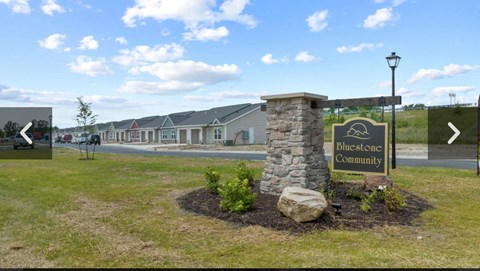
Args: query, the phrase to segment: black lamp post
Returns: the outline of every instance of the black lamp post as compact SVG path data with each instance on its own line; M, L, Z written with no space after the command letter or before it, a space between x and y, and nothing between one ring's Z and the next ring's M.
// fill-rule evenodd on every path
M49 139L50 143L49 144L51 149L52 147L52 115L49 115L50 125L50 130Z
M392 52L391 55L386 57L387 62L392 71L392 96L395 96L395 69L397 68L400 61L401 57L397 56L395 52ZM396 147L395 138L396 140L395 131L395 105L392 105L392 159L391 161L392 165L392 169L396 169Z

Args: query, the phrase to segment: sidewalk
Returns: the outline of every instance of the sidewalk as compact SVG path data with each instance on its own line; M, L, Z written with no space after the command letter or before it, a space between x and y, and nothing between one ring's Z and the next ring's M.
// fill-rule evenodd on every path
M108 143L104 145L111 145L135 149L150 151L180 151L203 152L226 152L233 153L237 152L244 153L266 153L266 145L248 145L228 146L230 147L219 145L197 145L175 144L161 144L155 143L151 144L141 143ZM396 150L397 158L403 158L426 159L428 158L428 144L396 144ZM325 155L330 156L332 151L332 144L329 142L324 144Z

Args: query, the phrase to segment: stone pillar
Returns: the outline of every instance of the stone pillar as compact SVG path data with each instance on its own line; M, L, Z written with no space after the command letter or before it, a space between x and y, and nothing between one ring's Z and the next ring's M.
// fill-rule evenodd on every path
M326 96L302 92L289 94L266 96L260 98L267 101L266 110L267 124L266 128L267 140L267 156L263 173L260 190L264 193L280 195L284 187L300 187L318 191L330 178L328 166L325 158L323 146L324 126L322 109L318 105L320 100L327 100Z

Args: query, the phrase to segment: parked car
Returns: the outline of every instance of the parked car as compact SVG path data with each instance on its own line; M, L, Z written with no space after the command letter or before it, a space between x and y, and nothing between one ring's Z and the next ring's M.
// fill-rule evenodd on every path
M65 134L62 139L61 142L62 143L72 143L72 135L68 134Z
M62 141L62 137L61 136L57 136L56 138L55 136L55 143L61 143Z
M13 146L15 150L18 149L19 146L24 147L29 147L32 149L34 149L34 139L32 134L30 133L24 133L31 139L32 143L30 144L26 141L20 133L17 133L13 141Z
M101 140L99 135L97 134L92 134L91 136L90 134L89 141L89 145L93 144L96 145L98 144L99 145L101 144Z
M86 144L88 140L88 134L86 133L80 133L82 134L78 134L75 138L76 139L75 144Z

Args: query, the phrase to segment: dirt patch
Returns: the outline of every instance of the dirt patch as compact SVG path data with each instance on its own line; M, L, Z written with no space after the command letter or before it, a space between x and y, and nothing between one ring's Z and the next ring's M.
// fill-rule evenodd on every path
M19 246L12 246L6 251L5 251L0 259L0 266L3 268L51 268L55 267L55 264L45 259L38 256L29 249Z
M117 258L131 257L133 256L147 259L153 264L162 262L167 260L178 261L182 260L179 256L175 254L160 248L152 241L144 241L135 236L117 230L106 221L115 216L123 207L116 204L98 201L85 196L80 196L76 199L80 207L78 210L73 211L63 214L52 214L52 216L62 224L66 224L81 232L90 234L102 239L101 247L97 250L102 252L97 256L101 259L110 260Z
M342 206L342 214L338 216L334 214L334 210L330 205L318 220L310 222L302 223L298 223L284 216L277 208L278 196L263 194L259 193L259 182L256 181L252 189L257 195L255 206L252 210L244 213L230 213L219 209L220 197L203 188L191 192L182 196L177 199L178 204L184 209L195 213L220 219L242 225L257 225L278 230L288 231L294 233L302 233L320 230L333 229L363 230L379 226L396 226L398 225L413 226L417 225L415 221L423 211L434 208L427 201L406 191L400 190L401 193L406 196L407 207L395 212L389 212L383 202L375 201L372 205L372 210L366 213L360 210L361 201L347 196L347 193L350 188L355 188L360 189L361 184L351 183L343 183L332 186L332 189L335 193L334 202L339 202Z

